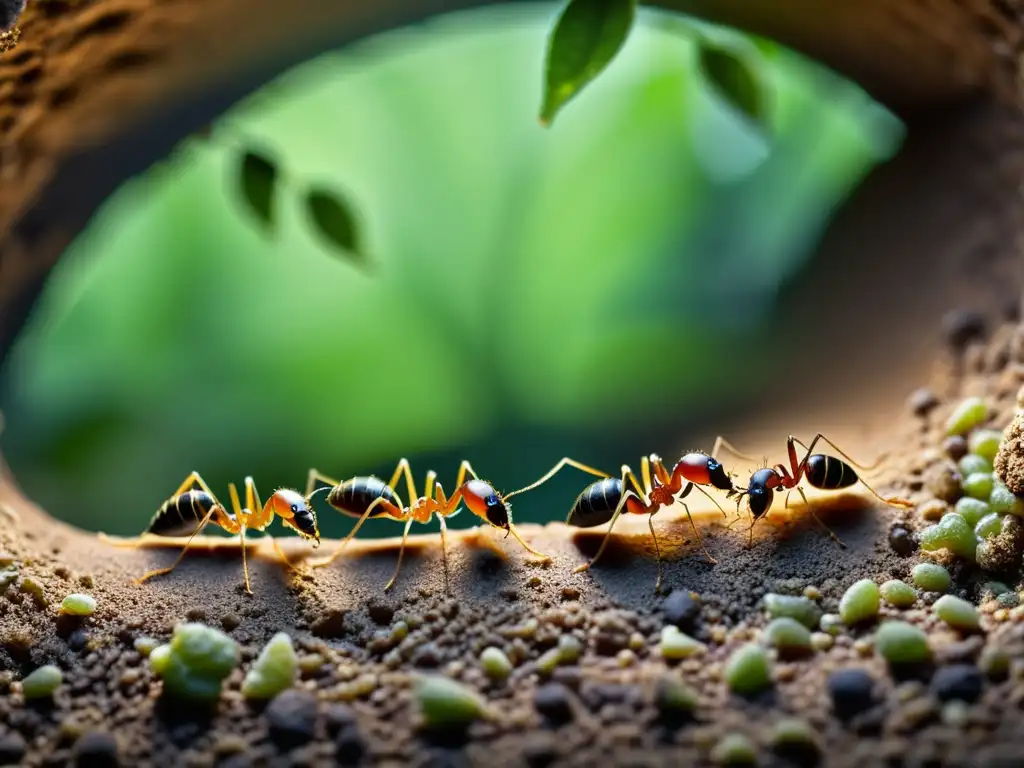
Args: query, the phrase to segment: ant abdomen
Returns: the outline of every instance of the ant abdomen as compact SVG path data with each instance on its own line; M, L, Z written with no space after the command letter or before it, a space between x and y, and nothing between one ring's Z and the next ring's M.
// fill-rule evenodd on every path
M621 479L617 478L607 478L595 482L585 488L583 492L579 495L566 520L567 524L575 527L588 528L602 525L610 521L622 498L623 486Z
M369 507L379 498L391 503L395 508L402 509L402 504L394 490L380 479L371 477L355 477L331 489L327 499L329 505L344 514L354 517L362 517ZM371 513L371 517L387 516L387 507L379 503Z
M189 536L196 532L210 511L217 505L217 501L207 492L196 489L192 489L168 499L152 518L145 532L156 536L171 537Z
M807 480L813 487L824 490L836 490L849 487L859 482L859 477L854 469L850 465L838 458L821 454L811 455L807 460L805 474Z

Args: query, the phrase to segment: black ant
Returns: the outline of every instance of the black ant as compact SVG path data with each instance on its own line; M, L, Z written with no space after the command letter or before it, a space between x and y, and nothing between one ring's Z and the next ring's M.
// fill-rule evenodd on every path
M275 516L305 539L314 539L319 547L320 539L316 515L307 499L294 490L282 489L275 491L266 503L262 504L252 477L245 477L245 507L241 505L236 486L230 482L229 489L233 512L228 511L197 472L193 471L170 498L155 513L139 541L114 541L101 533L100 538L113 546L129 548L144 546L146 536L167 537L189 536L188 540L175 561L170 567L150 571L134 581L140 584L155 576L170 573L181 561L196 535L209 523L217 525L230 534L240 536L246 593L252 594L246 558L245 533L247 529L262 531L270 525ZM276 552L289 567L293 567L281 550L276 540L271 539Z
M914 505L910 502L896 497L884 498L863 480L853 467L866 471L873 469L885 458L883 454L871 467L858 464L823 434L818 433L807 447L793 435L788 436L787 447L790 464L789 470L784 464L758 470L752 474L747 489L735 490L729 495L737 498L737 510L744 494L748 497L748 508L752 517L748 547L752 542L752 532L754 524L771 509L775 493L788 490L785 502L787 510L790 495L794 489L799 492L813 519L827 531L831 538L842 547L846 546L816 515L799 483L804 477L811 486L821 490L841 490L861 482L868 491L885 504L910 508ZM820 439L824 441L846 460L823 454L814 454L813 449ZM807 451L802 460L798 460L796 444ZM741 458L752 459L730 447L731 451Z
M655 591L659 591L662 580L662 562L659 545L653 524L653 514L677 501L681 503L705 555L712 564L718 563L709 553L687 505L681 501L695 488L708 496L722 512L726 513L702 486L712 486L731 495L736 491L730 476L715 456L721 447L733 448L719 436L710 455L701 451L689 452L680 458L670 472L659 455L653 454L641 458L641 483L628 465L621 465L621 477L617 478L567 457L561 460L539 480L515 493L520 493L534 489L550 479L566 465L605 479L591 483L577 498L566 519L568 525L585 528L595 527L611 522L596 554L589 562L573 569L578 573L589 569L602 555L609 541L615 522L624 510L631 514L647 516L656 553L658 570Z
M467 460L462 462L456 480L456 489L450 498L446 496L440 483L436 481L437 473L432 470L427 473L423 495L417 497L409 462L402 458L387 485L375 476L360 476L341 482L328 478L315 469L310 469L307 484L307 499L324 490L329 490L326 502L344 515L360 518L340 546L329 556L309 563L314 567L323 567L334 561L368 518L387 518L406 522L397 564L392 578L384 587L385 592L392 588L399 573L410 528L413 522L429 523L436 514L440 524L446 592L448 588L448 564L446 550L446 520L461 511L459 503L464 501L469 511L493 526L501 529L514 536L527 551L549 561L551 557L533 549L521 537L512 522L511 511L506 499L491 484L480 479ZM403 473L407 484L409 506L405 506L394 489ZM328 484L313 492L313 487L317 481ZM466 481L467 473L472 479Z

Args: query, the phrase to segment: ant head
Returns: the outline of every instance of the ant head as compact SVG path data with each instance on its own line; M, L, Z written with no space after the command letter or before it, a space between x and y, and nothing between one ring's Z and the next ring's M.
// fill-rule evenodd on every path
M281 519L283 523L297 531L304 538L315 539L318 545L320 538L317 517L308 500L296 491L283 489L275 492L272 501L275 512Z
M728 491L732 491L734 487L732 482L731 475L727 474L723 466L716 459L710 458L707 461L707 468L711 483L717 489Z
M773 500L773 490L781 490L778 476L774 469L766 468L757 471L752 475L747 492L748 498L748 508L755 519L765 514L771 507Z
M472 480L463 485L462 496L468 509L474 514L496 527L509 531L510 527L510 511L509 506L497 491L487 482L480 480Z

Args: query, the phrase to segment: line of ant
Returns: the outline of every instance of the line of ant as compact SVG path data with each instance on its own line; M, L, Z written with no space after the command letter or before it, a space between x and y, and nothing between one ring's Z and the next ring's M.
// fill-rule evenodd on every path
M169 573L180 563L196 535L209 523L241 538L246 592L251 592L244 542L245 530L264 531L277 515L284 524L319 546L319 528L311 500L318 493L328 491L327 502L333 509L359 520L332 555L309 562L313 568L323 567L335 561L366 520L372 517L406 522L394 574L383 589L388 592L397 580L412 522L429 523L436 514L440 523L445 586L449 587L445 521L459 513L463 502L472 514L513 536L528 551L550 562L551 558L527 545L512 523L510 498L542 486L568 465L601 478L587 486L577 498L565 521L571 526L586 528L610 524L597 553L590 561L573 569L576 573L590 569L604 552L620 514L647 515L657 561L656 591L660 590L664 568L652 517L661 509L680 502L708 562L715 564L684 500L697 487L728 517L704 486L723 491L739 505L745 496L751 517L748 546L752 545L753 525L770 510L775 493L787 489L786 509L793 489L799 492L814 520L842 547L846 545L818 518L799 484L803 480L821 490L841 490L860 482L881 502L909 508L913 504L902 499L882 497L857 474L853 467L866 471L880 464L882 456L870 467L859 465L820 432L807 446L791 434L786 441L790 467L780 464L754 471L746 488L737 487L716 457L722 447L743 460L754 461L719 435L710 454L697 450L683 454L670 471L656 453L642 457L640 479L625 463L618 478L565 456L536 482L503 496L488 482L480 479L467 460L461 463L452 497L447 497L433 470L427 472L423 496L417 496L409 461L401 458L388 484L373 476L359 476L340 482L310 468L305 495L290 489L277 489L264 506L251 477L245 479L245 506L241 504L235 485L229 484L233 512L228 511L197 472L192 472L154 515L139 541L107 541L121 547L140 547L151 537L189 536L184 547L171 567L148 571L136 583ZM820 440L831 446L844 459L812 452ZM404 476L409 502L404 505L396 487ZM275 551L289 567L294 568L273 538ZM798 458L796 445L806 450L802 459Z

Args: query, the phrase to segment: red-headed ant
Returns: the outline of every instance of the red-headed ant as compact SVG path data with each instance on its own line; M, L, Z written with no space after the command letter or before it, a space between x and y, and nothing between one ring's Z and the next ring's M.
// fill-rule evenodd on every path
M709 554L687 505L682 501L695 487L710 498L722 512L726 513L702 486L712 486L732 494L736 491L731 479L715 456L721 447L733 448L719 436L710 455L700 451L689 452L679 459L670 472L659 455L653 454L641 458L641 483L628 465L621 465L621 477L617 478L567 457L561 460L539 480L507 497L534 489L550 479L567 465L602 478L588 486L578 497L567 517L566 524L585 528L596 527L611 522L597 552L590 562L577 567L574 572L587 571L602 555L608 543L616 521L624 510L630 514L647 515L657 559L658 572L655 590L660 590L662 578L662 560L653 522L653 514L677 501L681 503L705 555L712 564L718 562Z
M752 473L747 489L735 489L728 495L737 497L737 511L743 496L747 496L748 508L752 517L748 547L752 542L752 532L754 524L771 509L775 493L788 490L784 507L788 508L789 495L795 490L799 492L813 519L842 547L846 546L816 515L799 483L805 478L812 487L822 490L838 490L850 487L859 482L884 504L909 508L914 506L911 502L896 497L884 498L863 480L855 471L854 466L866 472L876 467L884 457L880 457L872 466L859 465L823 434L818 433L808 447L791 434L788 438L787 447L790 464L789 469L783 464L758 470ZM813 449L819 440L823 440L846 460L823 454L814 454ZM807 451L802 460L798 459L796 444ZM741 458L752 459L733 450L730 445L729 450Z

